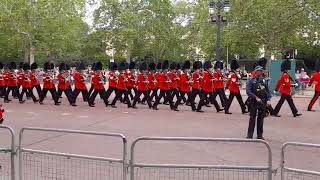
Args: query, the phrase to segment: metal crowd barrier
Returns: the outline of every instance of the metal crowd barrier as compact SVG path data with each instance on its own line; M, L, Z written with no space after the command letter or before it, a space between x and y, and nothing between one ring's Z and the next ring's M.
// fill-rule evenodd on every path
M320 180L320 172L307 170L305 169L301 169L291 168L286 166L286 161L288 160L286 157L286 150L291 147L301 147L311 149L316 149L320 150L320 144L314 144L300 143L290 142L283 145L281 153L281 180Z
M10 140L10 146L8 147L3 146L5 145L0 144L0 180L15 180L15 133L13 129L9 127L0 125L0 130L4 130L2 129L9 131L11 137Z
M20 132L20 138L18 151L19 155L19 176L20 180L70 180L126 180L127 172L126 161L127 141L124 135L120 134L95 132L71 130L55 129L31 128L23 128ZM53 132L71 134L94 135L92 136L108 137L121 138L123 146L122 152L124 156L120 159L111 158L80 155L57 152L46 151L24 148L22 145L25 131L46 132Z
M260 140L234 139L227 139L205 138L184 138L162 137L143 137L134 141L131 147L130 174L130 180L213 180L211 179L220 180L226 180L224 179L233 180L272 180L272 156L271 149L268 143L264 141ZM265 166L237 166L215 165L206 165L184 164L162 164L140 163L135 163L135 150L138 143L143 141L157 141L190 142L215 142L219 143L223 142L230 143L250 143L263 144L266 148L268 152L268 161Z

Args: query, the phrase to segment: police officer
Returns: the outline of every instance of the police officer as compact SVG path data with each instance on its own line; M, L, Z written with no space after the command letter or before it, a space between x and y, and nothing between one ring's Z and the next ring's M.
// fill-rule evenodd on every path
M262 77L264 69L260 66L257 66L254 71L255 71L255 77L251 78L248 82L246 87L246 91L249 98L248 99L248 104L250 115L249 125L247 135L248 140L253 138L255 124L257 120L257 139L264 139L263 136L263 127L264 119L266 115L267 111L267 105L269 105L272 96L268 86L264 78Z

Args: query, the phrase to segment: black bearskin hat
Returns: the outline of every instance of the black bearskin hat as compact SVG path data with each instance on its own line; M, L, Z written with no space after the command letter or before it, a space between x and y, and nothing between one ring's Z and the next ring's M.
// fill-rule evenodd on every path
M118 64L116 62L112 62L112 64L111 62L109 66L110 70L112 70L113 71L118 69Z
M91 67L92 70L95 70L95 67L96 63L93 63Z
M144 61L142 64L141 62L139 69L140 71L144 71L147 70L147 65Z
M287 59L283 61L281 65L281 71L283 72L289 70L291 70L291 61Z
M38 67L37 63L32 63L31 66L31 70L38 69Z
M66 70L70 70L71 68L69 64L66 64Z
M19 69L23 69L24 68L24 64L25 63L21 62L19 64Z
M60 63L59 67L59 71L67 70L66 69L66 64L64 63Z
M315 69L316 71L320 71L320 59L317 59L315 65Z
M4 65L1 61L0 64L0 69L3 69Z
M121 62L119 66L119 70L122 71L127 69L127 63L125 62Z
M162 66L162 63L160 62L159 61L156 67L157 70L160 70Z
M15 69L16 69L17 66L15 62L10 62L9 67L10 70Z
M28 63L24 63L23 66L23 70L26 70L24 71L29 70L30 70L30 64Z
M135 69L136 63L134 62L130 62L129 67L130 71L132 69Z
M175 70L177 65L176 62L172 62L170 65L170 70Z
M156 64L153 62L152 61L149 65L149 68L147 68L151 71L157 70L156 69Z
M176 71L177 70L181 70L182 68L182 67L181 63L177 63Z
M104 69L103 68L103 66L101 62L99 61L100 62L96 62L94 68L95 71L100 70Z
M202 67L202 62L200 61L195 61L193 64L193 69L195 70L203 68Z
M50 63L50 68L51 70L55 68L54 64L52 63Z
M162 70L168 69L169 67L169 62L170 61L166 60L162 63Z
M232 62L230 64L231 70L236 70L240 67L238 61L235 59L234 59L230 61Z
M214 69L223 69L223 62L219 61L216 61L215 66L214 64Z
M84 63L82 62L77 66L77 70L85 70L86 68Z
M44 63L43 67L44 71L46 71L50 70L50 66L49 62L45 62L47 63Z
M212 66L212 65L210 61L206 61L204 64L204 69L207 70L213 67Z
M189 69L190 69L191 65L190 61L186 60L188 61L185 61L182 68L184 69L182 70Z
M264 68L265 70L266 68L266 64L267 66L268 60L267 59L263 57L264 58L260 58L257 63L257 65L258 65Z

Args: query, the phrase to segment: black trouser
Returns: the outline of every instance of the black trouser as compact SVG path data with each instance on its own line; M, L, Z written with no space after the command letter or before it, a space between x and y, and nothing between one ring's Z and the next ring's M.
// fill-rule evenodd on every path
M83 99L84 102L88 102L89 98L89 94L87 89L82 90L77 88L75 88L75 90L73 92L73 102L76 103L77 98L81 91Z
M202 91L202 92L201 96L200 101L197 108L199 110L201 110L202 106L203 106L207 103L205 102L208 101L212 103L215 107L217 111L220 111L220 107L218 103L214 97L212 92L210 92Z
M291 95L281 95L281 97L279 101L274 110L274 114L278 114L285 100L287 101L293 114L294 115L295 115L299 112L298 111L295 105L294 104L293 100Z
M144 98L147 102L150 109L152 106L150 97L148 93L148 91L139 91L138 89L136 96L135 94L134 100L132 104L133 108L139 100L141 95L143 94L144 96L143 100Z
M43 88L43 89L40 96L39 101L41 103L42 103L47 94L48 91L50 91L52 97L55 103L58 103L59 96L57 96L56 89L54 88L49 88L51 89L45 88Z
M6 91L6 86L0 86L0 97L5 97Z
M38 97L40 97L41 93L41 86L39 85L33 85L32 88L32 92L35 87L37 92L38 93Z
M227 106L226 105L227 98L225 94L225 90L222 88L218 89L214 89L216 90L213 92L213 98L216 99L216 96L219 95L222 106L223 107Z
M171 100L174 101L174 98L175 96L177 101L180 96L181 96L178 89L176 88L171 88L170 91L171 96ZM164 103L168 103L168 100L164 102Z
M108 106L108 100L106 96L106 92L105 89L94 89L94 90L89 99L89 102L88 100L89 105L93 105L96 97L99 93L101 100L102 98L106 106Z
M23 99L24 93L26 93L26 95L30 95L28 96L32 98L35 103L37 100L33 93L32 88L23 88L21 93L19 97L19 99L20 103Z
M116 95L111 104L111 105L115 105L117 101L121 99L122 95L124 95L124 101L127 103L128 107L131 107L131 103L128 96L128 92L125 88L124 90L118 89Z
M315 93L313 97L308 106L308 110L312 110L312 108L315 103L318 99L320 95L320 92L315 91Z
M177 100L175 104L174 108L177 108L179 104L180 104L183 99L183 96L184 98L186 94L188 95L188 99L191 105L192 110L195 111L196 109L195 104L192 100L191 102L192 96L190 92L181 92L180 90L180 95Z
M59 98L60 96L61 98L63 91L66 96L70 104L73 104L73 99L72 92L70 88L65 88L67 89L58 89L58 96Z
M266 111L266 104L262 105L263 104L258 104L257 101L253 100L248 100L250 101L249 108L250 115L249 124L247 135L247 137L252 138L254 133L255 126L256 120L257 122L257 136L258 138L262 138L263 136L263 129L264 119ZM264 103L266 103L265 101Z
M10 90L12 92L12 96L15 96L16 91L17 87L18 86L8 86L5 94L4 100L6 101L10 100L9 99Z
M169 102L171 110L174 106L171 96L170 90L160 90L160 94L159 95L156 99L155 103L154 103L153 107L157 107L160 102L161 98L164 98L164 102L165 101Z
M127 89L128 95L129 95L131 100L133 100L135 96L134 96L132 92L133 90L136 96L137 93L137 89L133 87L127 87Z
M229 112L229 109L231 105L234 98L235 96L236 98L237 99L242 111L243 114L246 110L246 107L244 103L241 95L240 92L236 93L234 92L230 92L229 99L227 101L225 109L225 112Z
M109 99L109 98L113 91L116 95L118 89L115 87L110 87L110 85L106 92L106 98Z
M90 97L94 89L94 85L92 83L91 86L89 90L89 95Z
M191 95L190 99L189 100L190 103L195 103L195 100L196 98L198 94L199 98L201 98L201 90L200 89L196 89L192 88Z

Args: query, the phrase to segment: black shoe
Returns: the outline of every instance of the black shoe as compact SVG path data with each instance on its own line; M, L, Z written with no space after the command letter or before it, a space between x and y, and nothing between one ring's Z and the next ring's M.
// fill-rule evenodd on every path
M196 110L196 112L198 112L203 113L204 111L200 109Z
M251 136L247 136L246 139L253 139L253 137Z
M9 102L13 101L9 99L7 101Z
M204 105L207 107L211 107L211 105L207 104L208 105Z
M95 107L95 105L93 104L89 104L90 107Z
M39 104L42 105L45 103L39 101Z
M139 109L135 106L132 106L133 109Z
M117 106L113 105L110 106L113 108L117 108Z
M310 109L306 110L310 112L315 112L315 110Z
M74 107L78 106L74 103L72 104L70 105Z
M171 110L176 111L180 111L176 108L172 108Z
M225 112L225 114L227 114L231 115L232 113L231 114L229 111Z
M153 110L160 110L156 107L152 107Z
M56 103L53 105L59 106L60 104L61 103Z
M25 103L25 100L23 100L18 102L21 104Z
M224 110L224 109L218 109L217 112L225 111Z
M297 113L293 115L295 116L293 117L298 117L303 115L301 113Z
M265 140L264 137L257 137L257 139L264 140Z
M271 114L271 116L276 117L282 117L280 115L276 114Z
M165 103L163 104L165 105L171 105L167 102Z
M60 101L56 102L60 104L62 102Z
M247 111L243 111L242 114L247 114L249 112Z
M35 103L39 102L40 101L36 99L34 102Z

